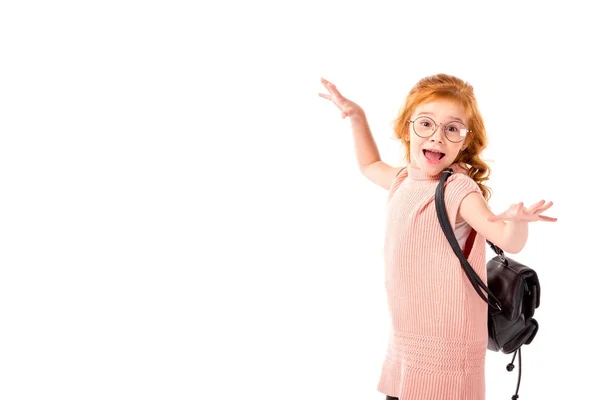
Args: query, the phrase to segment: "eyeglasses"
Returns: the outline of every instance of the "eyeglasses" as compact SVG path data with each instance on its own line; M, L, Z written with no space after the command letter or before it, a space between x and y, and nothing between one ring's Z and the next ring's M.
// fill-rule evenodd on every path
M436 130L438 125L443 126L445 135L448 140L456 143L464 140L468 132L472 132L465 125L460 122L456 121L446 124L437 124L432 118L425 116L421 116L413 120L409 120L408 122L412 123L412 129L416 135L422 138L428 138L432 136Z

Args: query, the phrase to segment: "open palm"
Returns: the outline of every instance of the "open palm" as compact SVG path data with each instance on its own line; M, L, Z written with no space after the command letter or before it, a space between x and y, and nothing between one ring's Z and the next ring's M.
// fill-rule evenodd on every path
M344 97L339 91L334 84L330 82L323 78L321 78L321 82L327 90L329 94L319 93L317 94L321 97L330 100L334 105L342 111L341 118L351 117L357 114L361 109L357 104L350 100Z
M528 222L541 221L554 222L558 220L555 218L542 215L540 214L548 209L554 204L551 202L546 202L542 200L526 208L524 207L522 202L512 205L504 212L487 218L490 222L500 221Z

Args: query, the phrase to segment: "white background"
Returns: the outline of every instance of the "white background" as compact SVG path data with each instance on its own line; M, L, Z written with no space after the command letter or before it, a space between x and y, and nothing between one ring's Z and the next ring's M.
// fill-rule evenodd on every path
M521 399L597 398L598 342L592 331L598 303L598 214L592 192L598 179L598 102L597 15L583 2L376 2L322 1L318 3L262 1L211 2L155 1L54 2L6 1L0 7L0 394L2 400L33 399L384 399L375 389L387 345L388 319L383 282L383 242L386 192L359 174L348 122L330 102L317 96L322 75L365 109L383 160L396 167L403 163L400 143L393 140L391 124L412 85L425 76L440 72L454 74L473 84L490 137L484 157L491 165L492 210L499 213L515 202L555 201L548 213L559 222L531 224L528 244L515 258L537 270L542 284L541 306L536 313L541 328L533 344L525 347ZM504 370L511 356L487 352L487 400L508 400L515 389L517 373Z

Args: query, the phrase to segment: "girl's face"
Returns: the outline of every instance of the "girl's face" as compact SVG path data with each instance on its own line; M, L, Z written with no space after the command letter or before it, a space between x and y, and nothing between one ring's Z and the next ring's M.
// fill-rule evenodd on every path
M417 108L409 120L417 122L409 122L409 134L411 165L422 170L429 176L436 175L452 164L461 150L466 147L468 138L466 131L468 124L465 110L463 106L453 101L442 99L423 104ZM432 134L428 138L421 137ZM420 136L414 131L420 132Z

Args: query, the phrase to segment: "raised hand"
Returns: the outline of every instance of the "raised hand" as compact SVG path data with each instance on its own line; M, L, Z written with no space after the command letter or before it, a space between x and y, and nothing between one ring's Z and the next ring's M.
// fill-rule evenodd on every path
M357 104L341 95L341 94L334 84L328 81L323 78L320 79L322 83L329 93L329 94L318 93L319 96L329 100L337 107L343 112L341 114L342 118L351 117L358 114L362 109Z
M505 211L503 213L488 217L488 220L492 222L501 221L527 222L542 221L553 222L557 221L557 218L549 217L540 214L550 208L554 204L551 202L546 202L542 200L535 203L528 208L524 208L523 203L513 204Z

